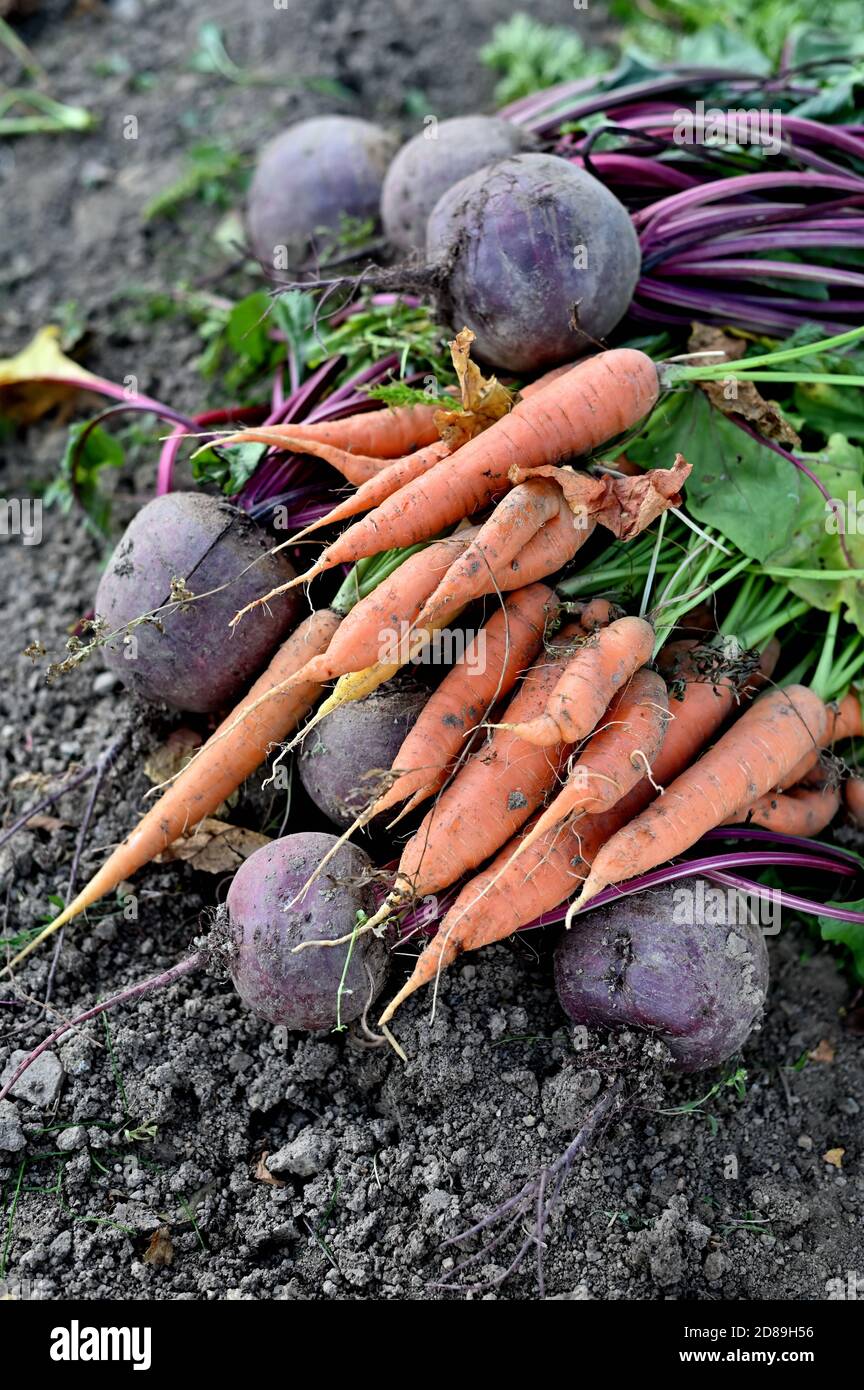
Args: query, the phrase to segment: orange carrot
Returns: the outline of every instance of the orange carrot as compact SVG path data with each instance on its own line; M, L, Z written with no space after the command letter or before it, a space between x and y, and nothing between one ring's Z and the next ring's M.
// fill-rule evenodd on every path
M450 446L442 441L437 441L399 459L392 461L381 467L358 486L356 491L335 506L324 516L311 523L290 540L295 541L315 531L348 519L376 507L410 481L428 471L452 453Z
M586 634L590 634L602 627L607 627L614 621L624 615L624 611L609 600L597 597L586 602L579 613L579 622Z
M830 824L839 808L841 789L826 782L818 786L795 785L786 792L774 792L762 796L743 811L738 812L727 818L726 824L747 824L772 829L782 834L811 837L819 834Z
M823 702L808 687L792 686L763 694L698 762L681 774L655 803L608 841L598 855L575 906L578 910L606 886L640 875L683 852L707 832L777 785L808 749L819 745L827 730L827 714Z
M466 549L478 528L466 528L451 537L435 542L407 558L395 571L349 611L336 631L327 651L315 655L306 668L297 671L293 679L297 683L313 680L322 683L354 671L362 671L376 663L389 662L405 649L402 664L409 659L408 636L410 629L428 596L433 592L453 561Z
M554 615L556 603L553 591L541 583L511 593L448 673L428 701L395 758L393 768L400 776L369 810L370 819L408 799L412 809L441 788L453 758L463 749L466 735L487 715L492 704L508 695L520 675L540 651L547 621Z
M336 564L355 560L388 549L409 546L484 508L495 495L509 489L511 468L527 469L547 464L562 463L593 448L635 424L649 412L658 398L658 379L655 364L637 349L614 349L588 359L529 396L480 435L466 442L455 455L406 485L326 548L314 567L297 580L303 583Z
M439 433L435 419L442 402L433 400L428 404L422 403L357 413L338 420L307 423L290 423L245 429L218 439L218 445L241 443L265 443L281 449L301 448L300 442L315 443L379 459L399 458L415 449L439 441Z
M863 732L861 703L858 695L854 690L849 692L842 699L827 706L827 722L824 743L818 748L810 749L793 769L789 771L783 781L773 790L782 791L795 786L804 780L811 771L819 764L823 747L828 747L852 737L861 737Z
M551 695L547 707L532 720L506 726L523 739L539 746L550 746L563 742L578 743L593 730L616 692L635 672L651 658L655 633L650 624L641 618L626 616L601 629L592 637L585 639L571 659Z
M544 525L559 514L562 492L554 482L539 479L518 485L500 501L488 521L484 523L470 545L452 565L424 606L417 620L417 627L437 627L447 623L450 614L473 600L490 592L491 587L504 588L512 571L511 566L524 548ZM587 529L580 532L580 537L587 535Z
M561 759L561 749L556 752L527 745L506 730L496 729L488 743L473 755L439 797L403 851L392 891L367 926L378 925L413 896L422 896L452 884L496 850L529 817L555 783ZM572 625L564 629L529 670L508 709L520 715L541 708L558 677L578 628Z
M498 700L506 696L541 648L547 623L557 609L554 591L538 583L509 596L453 666L430 697L394 759L392 769L393 783L362 812L327 853L297 896L301 900L309 885L317 878L342 845L360 829L401 802L407 802L396 821L437 792L452 775L451 765L461 752L466 757L471 750L465 738Z
M857 777L851 777L844 783L844 800L846 808L851 818L860 826L864 826L864 779Z
M307 683L267 695L306 664L312 655L326 648L339 624L339 614L327 609L310 614L284 643L253 687L145 815L132 833L116 849L74 900L8 964L8 972L40 943L161 853L168 845L214 811L264 761L270 748L281 741L313 706L320 693L320 683Z
M385 1010L379 1022L387 1025L402 1002L420 987L431 982L463 952L504 939L569 898L585 879L589 864L606 837L626 821L620 805L600 817L588 816L563 829L556 827L533 841L523 856L519 854L520 838L509 841L489 866L464 886L431 940L416 961L412 975ZM533 822L523 832L526 838L532 834Z
M291 432L287 426L262 426L241 431L238 435L219 441L221 445L240 443L262 443L300 454L305 454L321 460L340 472L346 480L357 487L391 470L396 465L411 464L418 474L444 458L452 451L439 439L395 461L357 453ZM390 492L385 490L381 495L386 497Z
M596 815L608 810L650 773L662 746L669 719L669 702L665 682L658 673L644 666L615 697L583 752L571 760L566 784L536 821L530 834L520 842L520 855L536 839L575 815Z

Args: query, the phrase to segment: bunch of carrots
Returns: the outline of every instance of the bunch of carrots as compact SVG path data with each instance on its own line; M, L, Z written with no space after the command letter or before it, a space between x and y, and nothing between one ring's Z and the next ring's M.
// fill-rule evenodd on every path
M743 821L796 834L817 834L836 813L839 793L821 774L823 749L863 731L858 697L803 683L771 684L779 649L774 634L792 612L769 602L759 621L713 641L673 640L676 624L696 600L634 616L601 597L569 601L562 572L598 527L614 535L616 552L635 553L634 538L679 505L690 466L678 454L667 469L584 471L573 463L637 427L659 399L656 363L637 349L609 350L555 370L514 396L471 364L467 330L452 345L462 400L404 406L315 425L268 426L231 435L222 444L255 442L308 454L336 467L353 489L325 516L288 543L348 521L294 584L307 583L336 566L353 566L330 606L312 611L276 653L270 666L77 897L6 968L10 967L214 811L279 745L298 740L339 704L365 696L391 677L473 601L492 597L495 609L474 641L483 643L483 662L470 646L435 689L395 758L388 782L339 842L390 811L397 821L429 802L429 809L403 848L392 887L361 931L381 930L416 898L462 885L408 980L381 1017L385 1025L403 1000L464 952L505 937L571 898L570 917L602 891L682 854L712 828ZM382 630L406 631L405 649L382 657ZM738 565L714 583L715 591L736 576ZM723 660L734 638L735 661ZM314 709L329 681L334 690Z

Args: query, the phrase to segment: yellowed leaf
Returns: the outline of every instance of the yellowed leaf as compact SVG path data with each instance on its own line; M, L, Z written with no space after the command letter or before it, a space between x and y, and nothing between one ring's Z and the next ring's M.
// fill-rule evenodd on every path
M808 1056L813 1062L828 1064L833 1063L835 1056L835 1049L829 1040L823 1038L813 1050L809 1051Z
M845 1153L845 1148L841 1147L837 1147L827 1150L823 1155L823 1160L828 1164L838 1169L842 1169L842 1160Z
M211 818L205 818L190 834L177 840L158 856L155 862L164 863L179 861L189 863L198 871L217 874L232 872L257 849L271 842L270 838L259 833Z
M435 423L442 439L454 450L483 431L513 409L514 394L494 377L484 378L479 368L470 358L470 351L476 335L469 328L463 328L449 345L454 368L459 382L462 406L461 410L439 409L435 415Z
M30 423L82 390L100 390L101 380L65 355L59 346L60 330L56 325L48 325L39 329L28 345L12 358L0 359L0 414L23 423Z
M157 1229L151 1237L147 1249L142 1258L144 1263L156 1267L165 1267L173 1264L174 1250L169 1227L163 1226Z

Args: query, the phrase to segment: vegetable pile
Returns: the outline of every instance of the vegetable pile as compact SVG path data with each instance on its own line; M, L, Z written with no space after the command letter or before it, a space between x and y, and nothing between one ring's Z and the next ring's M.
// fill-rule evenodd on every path
M7 962L3 975L223 807L247 778L296 769L302 789L278 836L241 864L208 940L178 971L216 963L259 1017L300 1030L355 1025L380 1042L403 1003L468 952L528 929L567 923L554 960L559 998L575 1023L647 1029L682 1070L718 1065L743 1046L765 1003L768 959L761 931L746 919L741 950L729 948L728 924L672 917L676 891L697 885L787 906L844 947L864 980L863 859L832 841L831 826L864 822L857 740L864 738L857 677L864 668L864 551L857 509L864 484L864 332L860 320L864 139L855 90L838 97L837 56L808 60L802 48L773 73L680 65L638 73L631 65L523 97L495 117L465 116L397 147L387 131L338 116L300 123L264 150L247 202L248 242L273 283L229 310L223 346L250 369L254 395L189 418L82 371L43 340L0 372L0 389L99 390L120 402L73 432L56 496L81 503L99 525L97 451L111 452L103 423L119 411L152 412L172 426L155 469L157 495L138 512L110 558L88 619L52 679L99 651L137 697L211 719L195 752L87 884ZM778 148L742 141L740 125L705 140L707 104L779 118ZM373 1027L395 946L400 980ZM419 937L407 980L403 957ZM388 244L372 268L357 263Z

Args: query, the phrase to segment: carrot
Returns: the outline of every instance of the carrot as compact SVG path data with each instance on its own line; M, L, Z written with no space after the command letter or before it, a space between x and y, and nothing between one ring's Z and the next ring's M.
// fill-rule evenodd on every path
M239 443L262 443L299 454L305 454L321 460L340 472L349 483L359 486L389 470L395 465L390 460L352 452L315 439L309 439L300 434L293 434L287 426L262 426L241 431L238 435L219 441L220 445ZM450 453L450 447L437 440L394 462L406 464L411 460L418 473L438 462Z
M357 487L356 491L335 506L324 516L311 523L291 539L291 543L321 528L336 524L377 506L409 482L425 473L451 454L450 446L443 441L437 441L401 458L395 460L373 472Z
M794 768L790 770L783 780L774 790L784 791L801 783L820 761L822 748L831 746L852 737L861 737L864 730L860 698L856 692L850 691L843 699L827 706L827 723L824 741L819 748L810 749Z
M336 446L330 437L317 437L322 425L301 426L281 425L246 430L219 440L220 444L263 442L279 448L304 452L328 462L357 487L357 491L291 538L291 543L315 531L335 524L377 506L406 484L426 472L454 452L452 445L435 433L431 440L422 439L402 456L373 450L371 456L357 453L356 446ZM571 369L574 363L552 369L522 388L519 398L526 399ZM364 416L356 416L340 423L364 420ZM395 414L412 408L400 406ZM415 434L419 435L419 421Z
M418 628L448 620L448 614L490 591L490 584L504 588L510 568L524 548L544 525L559 514L562 490L548 480L539 479L517 486L500 501L488 521L483 524L469 546L453 564L425 604L417 622ZM588 535L587 528L580 535Z
M216 809L265 759L270 748L281 741L318 699L321 684L311 682L267 695L309 661L310 655L327 647L340 621L339 614L327 608L310 614L284 643L249 692L145 815L131 834L115 850L77 897L7 965L7 973L35 949L39 944L149 862L166 847Z
M655 404L658 394L657 369L649 357L634 349L614 349L589 358L524 399L486 431L465 443L455 455L406 485L326 548L315 565L295 582L305 582L337 564L355 560L388 548L399 548L427 538L485 507L496 494L508 490L511 467L525 470L541 465L558 463L587 452L638 422Z
M535 658L541 646L546 623L556 609L554 592L544 584L535 584L508 595L503 607L497 610L431 696L392 764L399 775L388 791L378 798L369 812L371 818L410 798L409 807L413 808L441 787L452 759L461 751L467 734L487 715L492 704L510 693L518 677Z
M422 896L452 884L496 850L532 814L556 780L561 756L522 742L506 729L496 729L488 743L473 755L439 797L403 851L392 890L366 928L370 929L384 920L413 896ZM572 625L562 631L526 674L522 684L508 710L521 715L542 707L567 658L568 649L579 629Z
M410 628L424 604L452 563L468 547L478 528L466 528L450 537L433 543L405 559L396 570L350 610L335 633L327 651L314 655L307 668L297 671L292 680L298 683L313 680L322 683L352 672L360 672L374 664L397 656L405 643ZM403 660L397 664L396 669L409 658L406 649Z
M829 706L829 728L830 732L829 743L834 744L850 738L864 737L864 721L860 694L855 690L850 690L836 706Z
M644 666L613 701L583 753L571 761L566 784L537 820L531 833L520 842L520 855L535 840L578 813L582 815L600 814L615 805L649 773L661 749L669 719L669 702L665 683L659 674Z
M819 786L792 786L789 791L769 793L758 799L743 811L738 812L727 818L726 824L749 824L774 830L785 835L814 836L822 832L832 821L840 805L840 788L827 782Z
M860 826L864 826L864 779L857 777L851 777L844 783L844 800L846 808L853 821Z
M384 1011L380 1020L381 1027L389 1023L400 1004L420 987L431 982L462 953L504 939L568 899L588 875L588 865L608 834L625 822L625 813L617 806L601 817L590 816L563 830L556 828L535 839L523 856L519 854L520 838L509 841L490 865L463 887L432 939L418 958L411 976ZM531 836L534 821L526 828L525 837Z
M530 721L505 725L524 740L542 746L579 742L593 730L616 692L640 667L650 660L654 642L654 631L650 624L641 618L626 616L601 629L592 637L585 639L571 659L551 695L546 708Z
M308 442L381 460L399 458L415 449L439 441L439 433L435 419L442 402L433 400L428 405L422 403L357 413L338 420L307 423L290 423L245 429L218 439L219 446L238 443L265 443L281 449L302 449Z
M586 602L579 613L579 622L586 634L590 634L618 619L624 615L623 610L608 599L596 597Z
M465 739L498 700L509 693L521 673L536 656L542 644L546 623L556 610L555 594L546 585L538 584L516 591L493 615L431 695L393 761L392 774L395 780L355 820L326 855L298 895L299 899L342 845L372 820L404 801L408 802L397 820L437 792L448 779L450 765L463 749L470 751Z
M640 875L683 852L709 830L774 787L809 749L819 744L826 734L827 716L823 702L808 687L794 686L765 693L748 709L701 759L672 782L663 796L604 845L574 906L577 911L606 886Z
M519 852L523 840L532 836L536 819L504 847L489 866L464 886L434 936L419 958L411 978L387 1008L380 1022L387 1024L402 1001L423 985L430 982L464 950L472 950L505 938L566 900L587 876L589 866L602 846L658 795L660 782L677 777L730 713L735 701L735 688L729 683L715 686L696 678L697 666L686 664L686 653L681 653L680 675L695 677L685 685L683 698L669 703L675 711L653 770L654 781L646 777L606 813L580 818L564 829L557 826L534 839L523 855ZM690 659L696 663L697 644L690 642ZM770 675L770 655L764 669Z

